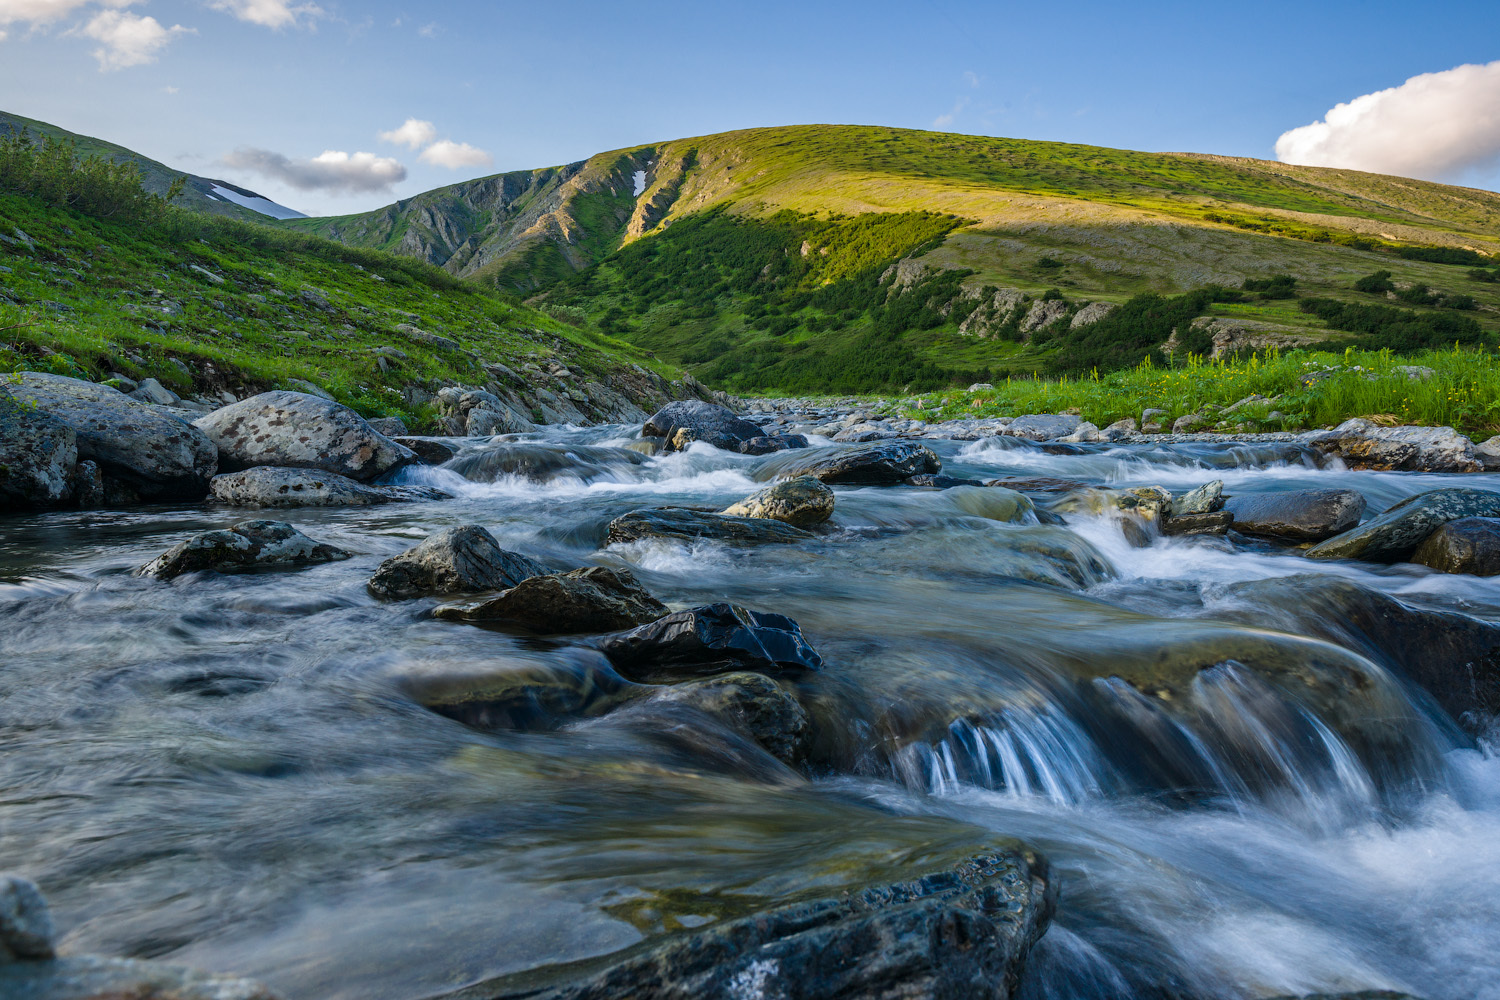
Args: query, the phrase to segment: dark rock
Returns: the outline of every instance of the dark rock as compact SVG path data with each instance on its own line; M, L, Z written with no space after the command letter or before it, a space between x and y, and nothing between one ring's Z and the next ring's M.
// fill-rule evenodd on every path
M1045 931L1056 905L1057 890L1041 857L1008 845L991 847L951 865L893 884L868 883L732 919L631 950L618 962L570 982L541 985L531 976L495 981L470 994L476 1000L615 1000L624 996L637 1000L831 1000L1003 1000L1012 996L1029 951Z
M59 506L74 495L73 471L78 462L76 435L72 428L33 405L22 405L0 386L0 509Z
M363 417L341 404L306 393L278 390L257 395L202 416L195 423L218 447L223 468L230 471L262 466L318 469L360 481L369 480L416 460L414 453L375 430Z
M987 485L979 480L964 479L938 474L920 474L908 477L905 481L907 485L924 488L947 489L962 486L970 486L981 487Z
M352 554L333 546L316 542L289 524L266 519L239 522L228 529L200 533L178 544L156 559L135 571L135 575L169 579L186 573L210 570L223 573L262 568L285 568L323 563L350 558Z
M1025 493L1065 493L1087 488L1087 484L1080 481L1066 479L1043 477L1016 479L995 479L984 482L984 486L999 486Z
M835 506L835 496L832 490L814 477L804 476L776 482L727 508L721 513L731 516L769 519L782 522L801 528L809 528L825 522L832 516Z
M489 660L478 670L457 664L452 674L435 674L427 670L400 683L408 696L429 710L478 729L493 731L533 731L554 729L567 722L604 715L654 690L649 687L633 684L623 679L597 650L575 647L557 651L544 665L534 661L514 662Z
M1366 507L1365 497L1353 490L1324 489L1235 496L1226 502L1225 508L1234 516L1235 529L1246 534L1304 542L1322 541L1355 527L1358 523Z
M742 454L759 456L785 450L808 448L810 444L804 435L761 435L740 442L738 449Z
M433 488L409 486L372 486L338 475L311 469L262 466L243 471L214 477L211 483L211 494L214 499L236 506L280 507L329 506L365 506L385 503L448 499L450 495Z
M1382 563L1406 561L1423 541L1446 522L1469 517L1500 517L1500 493L1461 487L1454 487L1426 492L1409 498L1356 528L1321 543L1306 552L1308 558L1321 559L1349 558Z
M813 538L808 532L780 521L754 517L742 517L677 508L656 508L630 512L609 522L606 545L655 538L689 540L708 539L738 544L788 543Z
M1116 522L1120 528L1125 539L1131 547L1139 549L1149 547L1152 543L1151 536L1141 524L1134 518L1125 517L1120 519Z
M1210 513L1222 510L1225 505L1222 480L1215 480L1175 498L1171 501L1170 516L1175 517Z
M21 877L9 874L0 876L0 965L16 961L33 961L50 959L55 956L54 940L55 930L46 902L35 883Z
M511 588L527 578L546 573L546 568L526 556L502 549L491 533L477 525L465 525L436 533L410 549L381 563L367 586L378 598L407 599L426 595L489 591Z
M1331 430L1311 433L1304 436L1305 443L1324 455L1337 456L1353 468L1395 471L1449 472L1482 472L1483 464L1470 440L1449 427L1420 427L1416 426L1382 427L1362 418L1353 418Z
M496 596L482 601L440 606L432 612L436 618L470 622L499 621L513 623L542 634L564 634L613 631L643 625L669 614L668 608L642 588L630 572L599 567L590 567L559 574L533 575Z
M75 474L75 501L80 509L97 509L105 506L107 499L106 486L102 471L96 462L88 460L78 462Z
M212 441L201 431L161 408L138 402L111 388L67 377L23 371L12 377L5 388L23 406L29 404L74 431L78 457L95 461L110 479L121 481L134 493L145 499L172 497L200 498L205 495L220 458Z
M1172 536L1207 534L1221 535L1226 533L1233 520L1233 515L1227 511L1165 516L1160 519L1160 529L1163 535Z
M642 436L661 437L667 441L669 450L681 450L694 441L700 441L725 450L738 451L743 442L763 436L762 428L739 417L727 408L698 400L680 400L669 403L647 420L642 429Z
M914 475L941 473L941 462L936 454L922 444L906 441L893 441L872 446L836 451L821 451L805 460L780 471L781 478L810 475L828 484L867 485L897 485Z
M565 476L587 481L630 467L644 464L647 457L631 449L598 446L562 445L537 442L517 442L493 445L468 452L450 466L451 471L475 482L493 482L503 476L514 476L544 483Z
M1008 523L1024 523L1031 520L1035 510L1033 502L1023 494L1003 487L959 486L944 492L940 501L963 514Z
M459 449L452 445L431 438L421 437L402 436L393 438L396 443L411 450L420 462L429 465L442 465L457 456Z
M377 432L390 438L395 439L410 433L404 421L398 417L381 417L368 419L369 425Z
M656 700L685 704L719 718L749 736L768 752L786 764L795 766L806 758L811 736L811 724L802 703L780 683L760 673L740 672L668 686L655 696Z
M644 680L677 679L714 675L744 669L773 674L821 669L822 659L806 642L797 623L781 615L752 611L725 602L670 614L647 625L596 640L595 644L627 678Z
M1432 533L1416 550L1410 561L1447 573L1489 576L1500 574L1500 519L1473 517L1450 521Z

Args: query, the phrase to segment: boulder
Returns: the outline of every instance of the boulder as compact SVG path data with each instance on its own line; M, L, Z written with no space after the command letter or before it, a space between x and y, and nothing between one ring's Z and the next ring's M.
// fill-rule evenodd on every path
M1164 536L1201 535L1206 534L1221 535L1226 533L1233 522L1233 515L1227 511L1213 511L1179 515L1173 514L1161 517L1160 529Z
M1426 492L1409 498L1356 528L1322 542L1307 551L1306 556L1315 559L1358 559L1369 562L1392 563L1407 560L1422 542L1442 525L1461 518L1482 517L1500 517L1500 493L1461 487L1455 487Z
M1102 429L1100 433L1103 440L1108 441L1116 441L1139 432L1135 419L1127 417L1112 423Z
M71 499L75 493L74 470L78 463L78 451L75 430L35 406L21 404L0 386L0 509L47 507L59 505Z
M668 608L642 588L629 571L590 567L563 573L530 576L496 596L479 601L439 606L432 614L439 619L473 622L498 621L512 623L542 634L565 634L616 631L647 624L670 613Z
M1017 417L1004 432L1006 435L1036 441L1048 441L1058 439L1074 433L1082 422L1080 416L1073 414L1034 414Z
M488 531L477 525L467 525L440 531L402 553L382 562L367 585L375 596L390 599L407 599L433 594L491 591L511 588L530 577L546 573L546 568L524 555L504 550Z
M432 438L404 436L392 439L412 451L419 462L430 465L442 465L457 456L459 449L454 446Z
M372 486L341 476L313 469L260 466L236 473L215 476L211 482L211 494L214 499L234 506L289 507L365 506L385 503L448 499L450 495L434 488L410 486Z
M810 445L807 438L800 434L776 434L757 436L740 442L737 450L743 454L757 456L785 450L806 448Z
M601 476L613 476L625 468L645 464L645 456L629 449L599 446L565 445L542 442L515 442L511 443L492 443L480 449L468 449L449 469L474 482L493 482L504 476L515 476L539 482L565 477L588 481Z
M911 486L925 488L945 490L960 486L984 486L988 484L977 480L960 478L939 474L920 474L906 478L905 483Z
M1097 426L1091 422L1083 421L1070 433L1055 440L1062 443L1081 443L1098 442L1104 440L1103 434Z
M759 517L746 517L676 508L656 508L634 511L610 521L607 530L606 544L624 543L654 538L693 540L707 539L737 544L787 543L801 541L813 537L808 532L777 520Z
M742 442L763 436L762 428L739 417L727 408L698 400L680 400L669 403L647 420L642 429L642 436L660 437L669 442L671 450L680 450L696 440L725 450L738 451Z
M913 475L941 473L941 461L931 449L915 442L893 441L866 447L843 450L821 450L808 458L780 471L780 478L812 476L826 484L843 485L897 485Z
M1208 424L1208 418L1200 414L1194 413L1184 415L1174 420L1170 432L1176 434L1196 433Z
M776 675L821 669L822 659L806 642L796 621L780 615L753 611L724 602L672 613L646 625L595 640L595 644L627 679L643 681L676 680L747 670Z
M1367 500L1354 490L1324 489L1235 496L1226 502L1225 507L1233 516L1235 530L1248 535L1285 539L1297 542L1320 542L1355 527L1364 513Z
M1500 471L1500 435L1495 435L1474 446L1474 456L1482 465L1485 471Z
M200 533L182 542L135 571L135 575L169 579L189 572L210 571L225 573L254 569L285 568L323 563L351 558L351 553L333 546L316 542L287 523L267 520L251 520L237 523L227 529Z
M1352 418L1332 430L1315 432L1303 436L1304 442L1322 454L1337 457L1353 468L1393 471L1447 472L1475 472L1483 469L1472 442L1449 427L1383 427L1362 418Z
M154 378L146 378L140 382L134 390L127 394L138 401L159 406L175 407L181 405L181 399L174 393L164 387Z
M1136 516L1146 521L1155 522L1170 514L1172 499L1170 492L1158 485L1117 490L1086 487L1072 491L1055 503L1052 509L1057 512L1102 515L1115 510Z
M910 876L893 884L850 885L713 924L633 948L612 963L562 972L581 978L540 985L531 974L486 983L482 995L497 1000L611 1000L625 996L641 1000L918 1000L1005 1000L1013 995L1030 949L1044 933L1056 906L1057 890L1041 857L1008 843Z
M811 725L807 712L799 700L780 683L760 673L738 672L663 687L655 700L685 704L714 716L742 731L768 752L786 764L794 766L805 760L811 737Z
M33 372L22 372L12 377L5 388L24 407L29 404L74 431L78 458L96 461L106 477L120 481L129 491L145 499L179 497L196 499L203 497L218 466L219 455L212 441L200 430L160 408L132 400L118 390L72 378Z
M1489 576L1500 574L1500 519L1485 517L1470 517L1451 521L1441 526L1419 545L1410 561L1447 573Z
M1177 518L1187 515L1205 514L1222 510L1225 505L1222 480L1214 480L1173 499L1170 508L1171 517Z
M37 961L55 958L55 929L46 903L36 884L17 875L0 875L0 965L18 961Z
M1034 503L1022 493L1004 487L976 486L963 485L951 488L944 492L941 498L962 514L1005 523L1022 523L1031 519L1035 511Z
M799 528L809 528L827 521L835 509L835 495L831 489L813 476L801 476L790 479L778 481L725 509L722 513L729 516L768 519L783 522Z
M369 426L378 433L394 439L408 435L410 432L403 420L398 417L379 417L368 419Z
M201 417L195 423L218 447L223 467L230 471L262 466L318 469L360 481L368 481L417 459L412 451L381 434L356 412L335 402L305 393L280 390L259 394Z

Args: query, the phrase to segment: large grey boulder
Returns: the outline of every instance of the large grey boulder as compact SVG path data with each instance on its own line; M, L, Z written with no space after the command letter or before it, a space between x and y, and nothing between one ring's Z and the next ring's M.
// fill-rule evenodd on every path
M1500 471L1500 435L1495 435L1488 438L1483 442L1474 446L1474 452L1476 459L1480 461L1485 471Z
M1049 441L1072 434L1081 423L1081 416L1070 414L1031 414L1017 417L1003 433L1007 435L1035 441Z
M211 571L225 573L256 569L286 568L317 564L351 558L351 553L331 545L316 542L287 523L267 520L251 520L237 523L226 529L200 533L180 543L136 571L134 575L168 579L190 572Z
M1456 472L1476 472L1484 469L1472 442L1449 427L1421 427L1415 426L1383 427L1363 418L1352 418L1332 430L1315 432L1303 436L1304 442L1321 453L1338 457L1351 467L1389 471Z
M780 478L811 476L826 484L867 485L898 485L913 475L941 473L942 464L935 452L925 446L912 441L894 441L838 451L820 450L804 460L779 471Z
M781 521L763 518L742 517L676 508L661 508L634 511L613 520L608 524L606 544L624 543L656 538L690 541L705 539L737 544L788 543L813 537L808 532Z
M410 549L381 563L367 587L376 596L391 599L405 599L427 595L490 591L511 588L530 577L546 573L546 568L526 556L502 549L493 535L479 525L465 525L436 533Z
M208 491L208 483L218 468L219 454L212 441L200 430L159 407L137 402L114 388L47 373L22 372L10 377L6 387L13 398L24 406L32 405L75 433L78 458L96 461L107 478L119 481L145 499L174 497L201 498Z
M670 449L679 450L694 441L701 441L723 450L738 451L742 442L764 435L761 428L739 417L727 408L698 400L680 400L669 403L647 420L642 429L643 436L660 437L667 441Z
M1461 518L1478 517L1500 517L1500 493L1463 487L1456 487L1431 491L1408 498L1356 528L1321 543L1306 552L1307 557L1317 559L1358 559L1369 562L1392 563L1407 560L1422 542L1444 524Z
M210 485L211 496L218 501L235 506L284 508L295 507L366 506L386 503L449 499L450 495L434 488L410 486L372 486L338 475L314 469L260 466L240 472L215 476Z
M25 508L55 506L68 500L74 493L73 473L78 461L76 435L72 428L31 404L22 404L9 394L0 382L0 509Z
M1448 522L1435 531L1416 549L1410 561L1447 573L1489 576L1500 574L1500 519L1485 517L1470 517Z
M542 634L565 634L614 631L646 624L670 613L668 608L645 590L628 571L594 566L563 573L534 575L497 595L480 601L439 606L432 614L441 619L474 622L498 621L512 623Z
M381 434L356 412L336 402L305 393L279 390L260 394L203 416L194 423L218 446L222 467L227 471L266 466L319 469L365 482L417 459L412 451Z
M835 509L835 496L832 490L814 476L801 476L780 481L762 489L725 509L722 513L729 516L770 519L806 529L827 521Z
M1320 542L1355 527L1364 513L1367 501L1358 491L1339 489L1321 489L1235 496L1227 501L1225 508L1233 514L1235 530L1248 535L1285 539L1297 542Z

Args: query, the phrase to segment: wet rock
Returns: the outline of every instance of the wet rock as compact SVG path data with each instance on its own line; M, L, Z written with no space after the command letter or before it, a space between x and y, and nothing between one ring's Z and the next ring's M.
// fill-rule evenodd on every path
M399 681L407 696L431 711L482 730L549 730L569 721L603 715L651 692L651 688L625 681L598 650L574 647L559 650L544 663L489 658L481 664L453 664L449 671L419 674Z
M896 441L842 451L822 451L780 472L782 478L807 475L815 477L826 484L842 485L896 485L913 475L941 473L941 461L931 449L911 441Z
M260 394L203 416L194 423L217 445L224 469L231 471L260 466L319 469L363 482L415 461L414 453L375 430L364 418L343 405L305 393L279 390Z
M90 460L85 460L78 463L74 477L75 491L75 501L80 509L98 509L104 507L107 501L107 490L102 472L97 463Z
M754 611L725 602L673 613L644 626L595 640L595 644L626 678L643 681L676 680L720 674L736 670L749 670L774 675L821 669L822 659L806 642L796 621L780 615Z
M1066 493L1089 488L1081 481L1051 477L1030 477L987 480L983 485L993 487L1002 487L1025 493Z
M1431 491L1408 498L1358 527L1320 543L1305 553L1310 559L1358 559L1370 562L1391 563L1407 560L1423 541L1444 524L1461 518L1480 517L1500 517L1500 493L1458 487Z
M542 634L567 634L614 631L647 624L670 613L667 607L647 592L628 571L595 566L558 574L542 574L529 577L496 596L479 601L439 606L433 613L435 618L469 622L499 621L513 623Z
M910 486L945 490L960 486L985 486L986 484L977 480L959 478L945 475L921 474L908 477L905 481Z
M16 961L33 961L50 959L55 956L54 940L55 931L47 904L35 883L15 875L0 875L0 965Z
M1171 493L1162 487L1152 486L1117 490L1093 488L1087 487L1073 491L1056 502L1052 507L1057 512L1102 515L1116 510L1139 517L1148 522L1158 522L1165 513L1169 513L1172 502Z
M76 435L72 428L34 406L21 404L0 386L0 509L59 506L74 495L73 471L78 462Z
M1138 521L1130 518L1121 518L1116 522L1128 544L1133 548L1141 549L1149 547L1152 543L1152 537Z
M1297 542L1320 542L1355 527L1364 513L1367 500L1354 490L1327 489L1241 495L1229 499L1224 507L1233 515L1235 530L1250 535L1285 539Z
M661 437L670 443L670 450L680 450L696 440L725 450L738 451L741 443L764 435L761 428L739 417L727 408L698 400L680 400L669 403L652 416L642 427L643 436Z
M785 450L800 449L809 447L808 439L802 434L778 435L762 435L745 440L740 443L737 450L743 454L757 456Z
M1171 516L1176 518L1188 515L1203 514L1222 510L1225 505L1222 480L1214 480L1173 499L1170 508Z
M211 496L218 501L236 506L287 507L364 506L387 503L451 499L450 495L434 488L409 486L372 486L341 476L313 469L260 466L236 473L215 476L211 482Z
M368 419L369 426L377 432L393 439L408 435L410 432L403 420L398 417L379 417Z
M135 571L135 575L169 579L186 573L212 570L223 573L262 568L285 568L317 564L350 558L351 553L333 546L316 542L287 523L267 520L242 521L227 529L201 533L191 537Z
M770 754L788 765L796 766L805 760L811 737L811 725L807 712L799 700L780 683L760 673L740 672L667 686L654 696L657 701L685 704L718 718L743 731Z
M1000 522L1019 523L1029 521L1035 509L1031 500L1017 491L1001 487L971 486L958 486L945 491L942 499L963 514Z
M524 555L504 550L488 531L477 525L466 525L441 531L402 553L382 562L367 585L375 596L390 599L408 599L426 595L489 591L511 588L530 577L546 573L546 568Z
M729 516L772 519L805 529L827 521L835 509L835 495L831 489L813 476L801 476L779 481L726 508L722 513Z
M627 996L640 1000L824 1000L831 997L846 1000L1003 1000L1012 996L1031 946L1043 935L1056 905L1057 890L1041 857L1009 845L990 848L950 865L891 884L872 883L730 919L627 952L621 961L572 981L538 986L533 976L499 980L473 995L500 1000L610 1000Z
M143 499L174 497L201 498L208 492L208 483L217 469L219 456L213 442L201 431L160 408L138 402L111 388L61 376L23 371L11 377L5 388L18 403L46 414L74 432L78 457L95 461L111 480L117 480Z
M458 448L435 438L403 436L392 438L395 442L412 451L419 462L429 465L443 465L458 455Z
M471 481L492 482L503 476L515 476L538 482L546 482L563 477L573 477L586 482L625 467L643 465L647 459L638 452L622 448L577 445L572 446L533 442L517 442L489 445L479 450L466 451L460 459L449 466L451 470Z
M1173 514L1160 518L1160 529L1163 535L1172 536L1195 535L1222 535L1226 533L1233 522L1233 515L1227 511L1216 511L1179 515Z
M624 445L625 449L637 452L645 456L652 457L664 453L667 441L657 437L643 437Z
M1416 550L1410 561L1447 573L1492 576L1500 573L1500 520L1486 517L1471 517L1451 521L1436 529Z
M1449 427L1382 427L1362 418L1352 418L1332 430L1310 433L1302 439L1320 453L1337 457L1353 468L1389 471L1464 472L1482 471L1483 467L1470 440Z
M1081 418L1073 414L1034 414L1017 417L1005 431L1007 435L1035 441L1049 441L1064 437L1075 432L1081 423Z
M813 537L810 533L781 521L758 517L746 517L676 508L655 508L630 512L610 522L607 529L606 544L624 543L654 538L685 540L707 539L739 544L786 543L801 541Z
M1485 471L1500 471L1500 435L1495 435L1474 446L1474 454L1476 459L1481 462Z

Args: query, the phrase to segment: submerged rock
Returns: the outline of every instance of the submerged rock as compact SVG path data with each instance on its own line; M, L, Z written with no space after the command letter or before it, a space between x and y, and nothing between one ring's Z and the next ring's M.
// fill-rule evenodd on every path
M1116 511L1136 516L1148 522L1157 522L1170 512L1172 501L1171 492L1157 486L1116 490L1085 487L1067 494L1052 506L1056 512L1101 515Z
M1160 519L1160 530L1164 536L1200 535L1204 534L1221 535L1226 534L1233 521L1233 515L1227 511L1212 511L1199 513L1165 516Z
M786 523L799 528L808 528L827 521L835 509L835 496L832 490L813 476L800 476L790 479L778 481L725 509L722 513L729 516L769 519Z
M46 903L36 884L17 875L0 875L0 965L16 961L33 961L50 959L55 956L55 929Z
M487 661L476 667L455 663L452 673L413 676L399 683L409 697L431 711L479 729L495 731L552 729L569 721L603 715L650 692L650 688L628 682L612 669L607 659L596 650L573 648L557 651L544 666L533 661L514 662L503 659Z
M449 499L450 495L434 488L409 486L370 486L339 475L310 469L262 466L240 472L216 476L210 483L212 497L221 502L237 506L279 507L330 506L365 506L386 503Z
M444 605L433 610L434 618L471 622L508 621L545 635L613 631L644 625L670 613L667 607L647 592L628 571L595 566L558 574L542 574L529 577L496 596L481 601Z
M430 465L442 465L457 456L459 449L455 446L433 438L424 437L400 436L392 438L395 442L411 450L419 462Z
M262 568L285 568L317 564L351 558L351 553L333 546L316 542L287 523L268 520L252 520L236 523L228 529L200 533L178 544L154 560L135 571L135 575L169 579L186 573L212 570L223 573Z
M1353 418L1331 430L1304 435L1304 442L1323 454L1336 456L1352 467L1388 471L1452 472L1482 472L1483 466L1470 440L1449 427L1423 427L1415 426L1383 427L1362 418Z
M75 430L34 406L22 404L0 387L0 509L56 506L68 500L75 494L74 471L79 462Z
M1306 552L1307 557L1317 559L1358 559L1370 562L1391 563L1407 560L1426 538L1447 522L1470 517L1500 517L1500 493L1463 487L1433 490L1408 498L1356 528L1321 543Z
M194 423L217 445L225 471L264 466L319 469L363 482L415 461L414 452L381 434L356 412L336 402L306 393L281 390L263 393L204 415Z
M1233 514L1235 530L1246 534L1302 542L1322 541L1355 527L1364 513L1367 500L1354 490L1324 489L1235 496L1226 503L1226 509Z
M685 704L718 718L743 731L770 754L788 765L797 765L805 759L811 737L811 724L807 713L800 701L781 684L761 673L739 672L667 686L654 696L655 700Z
M742 454L757 456L786 450L809 448L808 438L799 434L774 434L758 436L741 441L737 449Z
M782 478L812 476L827 484L864 485L897 485L913 475L940 473L942 467L940 459L932 450L918 443L906 441L893 441L866 447L832 452L822 451L779 472Z
M470 995L498 1000L612 1000L626 996L639 1000L918 1000L1005 1000L1013 995L1028 952L1045 931L1056 906L1057 890L1041 857L1011 845L993 847L952 864L891 884L872 883L766 909L630 950L617 962L569 982L538 985L533 975L499 980Z
M905 484L916 487L945 490L961 486L985 486L986 483L976 480L960 478L938 474L919 474L906 478Z
M725 602L670 614L650 624L595 640L595 644L627 678L642 680L677 679L715 675L734 670L746 669L775 675L821 669L822 659L803 637L798 623L782 615L753 611Z
M743 442L765 435L760 427L739 417L727 408L698 400L680 400L669 403L647 420L642 429L642 436L663 438L668 444L668 450L682 450L695 441L700 441L725 450L738 451Z
M538 442L516 442L490 446L468 452L449 466L450 470L474 482L493 482L504 476L514 476L538 482L546 482L565 477L573 477L587 481L609 474L613 471L644 464L646 457L635 450L600 446L561 445Z
M810 533L781 521L760 517L746 517L676 508L656 508L630 512L609 522L605 544L623 543L655 538L690 540L708 539L737 544L791 543L814 537Z
M1492 576L1500 573L1500 519L1488 517L1471 517L1451 521L1434 531L1416 550L1410 561L1447 573Z
M1031 500L1017 491L1002 487L969 486L965 485L945 490L942 499L964 514L1000 522L1021 523L1030 520L1036 510Z
M382 562L367 585L375 596L390 599L408 599L426 595L489 591L510 588L530 577L546 573L545 567L523 555L502 549L494 537L480 525L467 525L440 531L402 553Z

